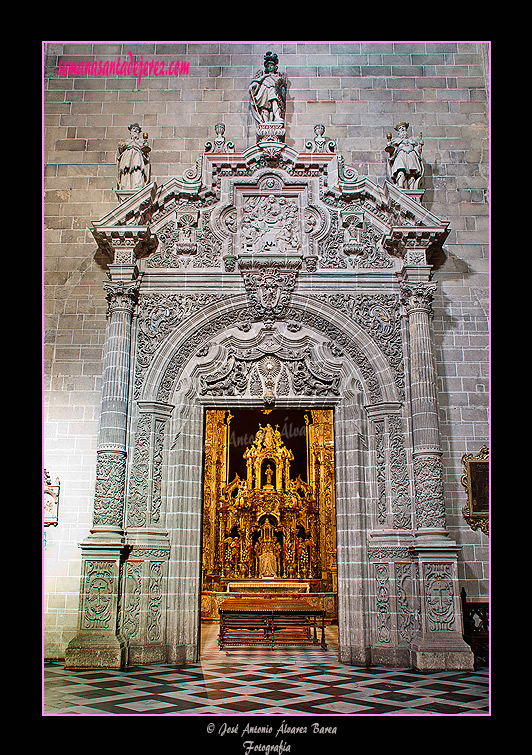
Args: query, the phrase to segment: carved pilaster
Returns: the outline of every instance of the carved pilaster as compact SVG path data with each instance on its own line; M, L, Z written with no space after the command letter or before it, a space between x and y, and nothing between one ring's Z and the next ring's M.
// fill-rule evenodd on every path
M372 662L387 665L408 665L410 658L410 646L413 636L421 628L416 565L411 556L409 548L402 546L381 545L371 547L368 552L373 589L373 625Z
M82 574L78 620L78 632L65 650L65 667L70 668L107 668L120 669L127 664L127 644L118 629L118 609L120 598L122 559L122 547L105 542L98 543L95 538L88 538L82 545Z
M128 662L132 665L166 661L166 591L167 565L169 554L169 546L165 535L152 532L132 533L130 539L134 543L124 567L124 578L123 599L120 614L120 624L122 633L128 642Z
M421 626L414 636L411 647L411 663L413 667L422 671L450 670L454 669L465 670L473 670L474 658L470 647L462 638L462 621L457 572L457 557L458 547L449 542L431 545L417 544L413 550L417 562L421 608Z
M160 524L161 519L161 504L162 465L165 424L173 409L172 405L159 402L137 402L140 414L136 427L132 469L130 474L127 510L127 527L143 527Z

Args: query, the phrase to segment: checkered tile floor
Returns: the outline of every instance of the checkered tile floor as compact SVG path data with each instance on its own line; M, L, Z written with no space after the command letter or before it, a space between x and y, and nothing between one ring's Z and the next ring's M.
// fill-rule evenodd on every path
M421 674L408 670L384 668L361 668L342 665L337 660L337 627L326 627L327 651L308 649L281 649L272 651L259 648L234 648L219 650L217 644L218 626L202 626L201 662L182 667L167 664L131 667L124 671L91 670L79 671L66 670L61 662L46 662L44 670L44 714L82 714L113 715L172 714L237 716L263 714L283 716L320 716L392 714L416 715L423 714L489 714L488 668L483 668L473 672L445 672Z

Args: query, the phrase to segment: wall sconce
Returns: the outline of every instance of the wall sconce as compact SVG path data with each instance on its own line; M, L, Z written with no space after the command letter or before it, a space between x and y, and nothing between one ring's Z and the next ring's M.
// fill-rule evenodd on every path
M58 525L58 518L60 487L60 482L57 477L53 485L50 476L45 468L44 473L43 515L43 522L45 527Z

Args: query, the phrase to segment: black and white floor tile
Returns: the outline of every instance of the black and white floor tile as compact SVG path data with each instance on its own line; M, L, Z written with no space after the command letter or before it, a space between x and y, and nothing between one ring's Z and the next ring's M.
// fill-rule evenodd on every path
M342 665L337 658L337 627L327 627L328 650L302 649L265 650L260 648L232 648L219 651L217 643L218 626L203 627L202 632L202 649L200 662L183 667L168 665L135 666L122 671L94 670L68 671L61 662L46 662L44 669L44 715L166 715L248 716L264 715L291 716L396 715L487 715L489 711L489 669L482 668L473 672L443 672L423 674L406 669L386 668L360 668Z

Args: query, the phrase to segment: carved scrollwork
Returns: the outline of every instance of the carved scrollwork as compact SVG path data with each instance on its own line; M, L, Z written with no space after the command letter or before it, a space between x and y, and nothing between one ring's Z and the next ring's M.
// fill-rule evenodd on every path
M435 527L440 528L445 527L445 506L443 492L443 469L440 457L424 456L416 456L414 460L414 474L416 498L416 517L418 527L427 528Z
M94 525L110 525L122 527L123 521L124 492L126 461L126 456L124 452L116 451L99 451L97 461L96 478L93 521Z
M200 396L244 395L270 397L291 395L298 396L339 396L340 375L327 373L320 365L311 348L278 350L275 354L265 353L259 349L238 350L230 346L226 351L225 363L212 375L200 377Z

